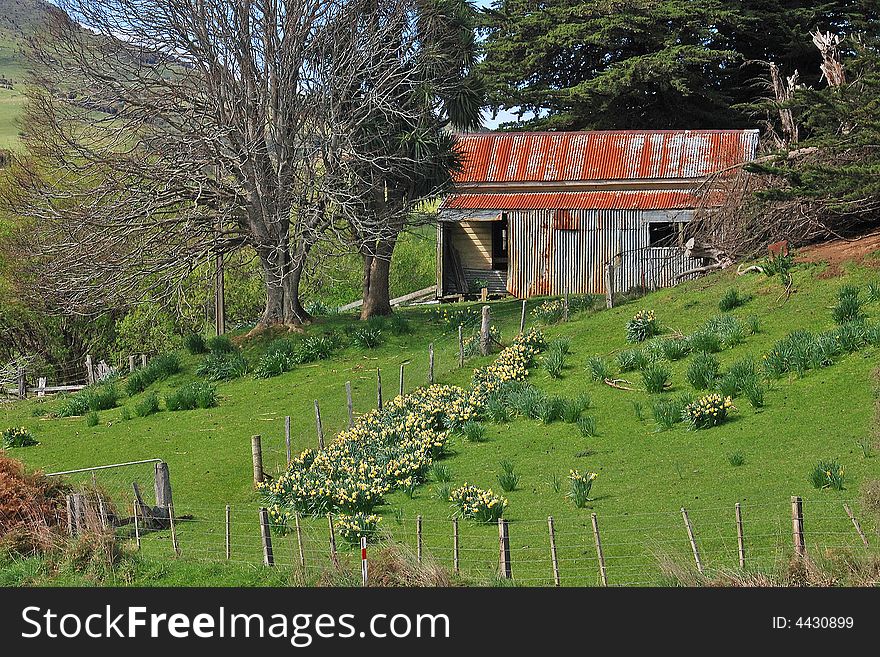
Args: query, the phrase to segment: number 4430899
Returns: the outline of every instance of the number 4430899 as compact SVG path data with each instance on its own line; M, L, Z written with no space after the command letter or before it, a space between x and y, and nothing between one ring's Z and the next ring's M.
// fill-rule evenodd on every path
M820 629L849 629L853 627L854 622L852 617L827 617L814 616L810 617L799 617L794 624L797 628Z

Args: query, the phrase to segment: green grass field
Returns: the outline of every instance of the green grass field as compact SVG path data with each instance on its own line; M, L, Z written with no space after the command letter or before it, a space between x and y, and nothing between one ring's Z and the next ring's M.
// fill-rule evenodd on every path
M510 460L521 480L517 490L507 493L514 581L527 585L552 584L547 517L553 515L563 585L595 585L599 579L590 513L598 515L611 584L655 584L663 582L658 562L694 563L680 509L687 507L704 565L711 570L738 566L734 504L742 503L748 567L770 568L791 553L791 495L803 495L808 548L815 553L862 545L842 507L846 501L861 515L856 500L861 482L880 475L879 461L858 444L873 440L874 372L878 365L877 349L869 347L801 377L791 376L769 382L765 407L756 411L741 397L730 422L707 430L687 431L683 424L660 432L650 413L654 400L692 390L684 375L692 356L670 364L672 389L660 395L616 389L591 379L585 367L590 356L612 357L625 348L624 324L638 309L653 309L665 331L690 333L716 314L722 293L731 286L754 297L732 315L760 317L760 330L740 345L717 354L724 367L747 356L759 361L776 341L795 329L825 330L833 326L830 309L842 284L864 285L879 278L874 268L852 265L839 277L824 277L824 265L799 265L794 272L794 294L784 303L777 279L725 272L652 294L609 311L584 311L565 323L543 327L549 339L569 338L572 346L562 378L554 379L535 365L529 380L548 392L570 398L585 392L591 397L597 435L585 439L573 424L516 419L504 424L486 423L488 442L474 444L455 436L447 459L453 488L467 482L498 492L499 461ZM26 425L41 444L12 452L30 467L53 471L159 457L170 464L177 514L193 516L178 523L183 562L223 560L224 504L233 512L233 563L226 575L192 581L251 582L250 568L261 559L257 527L258 498L252 489L250 436L261 434L267 472L277 473L284 463L283 416L292 416L294 452L315 445L314 399L320 401L324 431L329 437L346 426L345 381L352 381L355 411L362 412L375 407L375 370L381 367L386 398L396 394L399 366L406 362L406 390L426 383L428 342L435 343L438 382L468 385L472 368L490 360L477 357L458 369L456 330L431 321L423 309L404 311L415 331L408 335L386 335L386 344L374 350L347 349L333 357L265 381L246 377L219 385L220 407L207 410L168 412L123 421L120 408L102 412L97 427L87 427L84 418L48 419L41 416L58 406L53 400L0 405L0 426ZM435 495L443 483L430 480L411 497L395 491L380 509L383 527L401 541L416 546L415 516L423 516L424 550L446 566L452 561L452 508ZM461 520L461 572L472 581L490 582L497 571L498 528ZM812 488L807 477L817 460L836 457L845 468L846 483L843 491ZM569 469L598 472L589 507L578 509L565 497ZM304 522L307 563L315 568L327 562L326 518ZM493 316L506 343L518 329L520 302L491 303ZM149 465L99 477L101 486L128 488L132 477L151 485ZM143 552L160 563L172 554L168 531L146 535ZM185 356L186 371L154 387L162 394L194 378L197 357ZM295 541L289 536L276 538L276 557L285 565L297 562ZM308 328L309 333L344 328L352 319L336 316ZM254 361L266 342L248 345L247 355ZM864 306L871 319L880 319L880 303ZM728 461L734 451L745 457L738 468ZM638 372L619 375L641 386ZM869 535L875 530L869 517L860 518ZM130 410L138 398L121 400Z

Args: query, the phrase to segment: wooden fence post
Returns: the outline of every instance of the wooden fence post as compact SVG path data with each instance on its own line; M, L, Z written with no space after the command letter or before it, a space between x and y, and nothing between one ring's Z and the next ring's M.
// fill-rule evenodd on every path
M274 566L274 557L272 548L270 526L269 528L268 512L266 508L260 508L259 513L260 522L261 540L263 549L264 565L269 566Z
M613 308L614 282L614 265L610 262L605 264L604 271L604 279L606 302L606 308L610 309Z
M380 368L377 368L377 408L380 412L383 407L382 383L381 376L381 372Z
M295 527L298 547L299 559L301 569L305 570L305 565L304 548L299 514L298 511L295 515Z
M346 381L345 385L346 391L347 406L348 418L348 427L352 428L354 424L353 421L353 409L352 390L350 381Z
M488 289L487 287L483 287L482 289L481 287L481 302L485 303L488 299Z
M139 520L139 506L137 500L133 500L133 520L136 543L136 549L140 551L141 545L140 535Z
M85 365L87 381L87 384L90 385L95 383L95 373L91 354L87 354L85 357Z
M289 465L292 459L291 436L291 416L285 416L285 437L286 459L287 464Z
M133 373L135 371L136 367L136 359L135 355L129 355L128 358L129 373Z
M698 572L702 574L703 573L703 569L693 531L686 509L682 506L681 512L686 528L689 540L692 550Z
M453 518L453 562L454 572L457 576L460 571L460 555L459 532L458 518Z
M324 450L324 434L322 424L320 411L318 399L314 401L315 410L316 424L316 428L318 440L318 445L319 449Z
M463 368L464 364L464 351L463 330L463 326L460 324L458 327L458 338L459 360L459 368Z
M75 513L73 501L73 495L68 494L66 498L67 522L68 526L68 534L71 538L75 536L75 531L76 529L74 512Z
M405 363L401 363L400 367L399 376L399 396L404 396L404 375Z
M745 561L744 538L742 517L741 510L741 505L737 502L735 505L735 510L738 545L738 555L740 568L745 568Z
M508 523L504 518L499 518L498 522L499 532L499 561L501 577L505 579L512 579L512 573Z
M338 561L337 550L334 526L333 523L332 514L328 512L329 538L331 559L334 564L338 566Z
M491 345L490 331L491 317L491 311L490 306L486 305L482 307L481 327L480 334L480 350L482 355L485 356L489 354Z
M84 495L80 494L75 494L72 496L74 521L74 535L77 536L82 535L86 529L86 500Z
M148 358L146 353L142 353L141 355L140 353L141 363L141 367L144 368L148 365L147 364Z
M231 557L231 508L228 503L225 507L225 556L228 561Z
M252 452L253 472L254 486L255 488L262 482L264 478L261 443L261 435L254 435L251 440L252 442Z
M107 527L107 520L106 511L103 499L103 497L100 493L96 493L98 504L99 520L100 518L101 528L102 530L106 531Z
M428 379L429 385L434 385L434 361L435 363L434 347L433 343L429 343L429 372Z
M37 396L40 397L45 397L45 390L47 386L47 377L38 377Z
M27 395L26 370L24 367L19 367L17 374L17 393L19 399L26 399Z
M173 503L168 506L170 527L171 531L172 545L173 550L176 556L180 556L180 550L176 531L176 527Z
M522 334L524 333L526 317L526 309L527 299L522 299L522 305L520 322L519 333Z
M804 535L804 524L802 500L801 496L791 496L792 518L793 542L796 555L801 558L806 555L806 551Z
M173 502L172 491L169 469L166 462L162 461L155 464L154 477L154 489L156 502L156 506L167 509Z
M550 540L550 548L552 568L553 570L554 584L556 587L560 587L560 576L555 534L554 522L552 516L548 516L548 524Z
M844 503L844 509L847 515L852 523L854 527L861 539L865 548L869 547L868 541L858 521L852 512L848 504Z
M608 586L607 573L598 524L597 514L592 512L591 517L592 525L596 548L601 580L603 586Z
M420 565L422 563L423 547L422 515L418 515L416 519L417 529L417 560Z

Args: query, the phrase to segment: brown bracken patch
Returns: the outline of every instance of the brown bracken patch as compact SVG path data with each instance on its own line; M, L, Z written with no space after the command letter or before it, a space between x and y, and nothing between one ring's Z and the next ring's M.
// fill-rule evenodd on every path
M871 256L880 250L880 231L875 231L856 238L838 239L806 247L798 251L796 258L797 262L814 263L824 262L828 264L827 269L819 278L829 278L839 276L842 272L842 264L849 262L861 263L874 267L880 268L880 258L872 258Z

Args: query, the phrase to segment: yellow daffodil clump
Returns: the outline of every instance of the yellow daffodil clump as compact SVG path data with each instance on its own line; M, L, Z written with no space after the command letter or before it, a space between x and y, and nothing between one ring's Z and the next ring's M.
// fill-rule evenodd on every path
M356 523L372 516L373 509L383 502L383 497L394 489L410 490L424 481L429 465L444 453L451 431L480 417L489 395L505 381L522 380L528 375L528 365L545 344L541 332L533 329L515 339L512 345L502 350L495 362L475 371L471 390L447 385L433 385L393 399L380 411L376 409L360 417L352 428L342 432L322 451L307 450L294 457L285 473L259 486L274 526L284 529L296 512L306 517L331 513L344 515ZM500 501L486 498L486 505L494 510Z
M653 310L641 310L635 314L631 320L626 324L626 338L629 343L643 342L649 338L659 333L659 328L656 321L656 317Z
M578 508L584 508L590 500L589 496L594 481L598 475L596 472L581 473L577 470L571 470L569 476L569 491L568 496Z
M495 495L491 490L482 490L473 485L466 483L450 493L450 500L457 508L458 512L461 517L474 519L480 522L488 523L495 522L502 517L504 510L508 505L508 501L503 497Z
M38 443L31 433L25 426L20 427L11 427L4 430L0 436L0 448L7 449L37 445Z
M683 419L689 423L693 429L706 428L719 425L725 421L730 411L735 410L731 397L723 397L717 393L711 393L700 398L694 402L686 406L683 412Z

